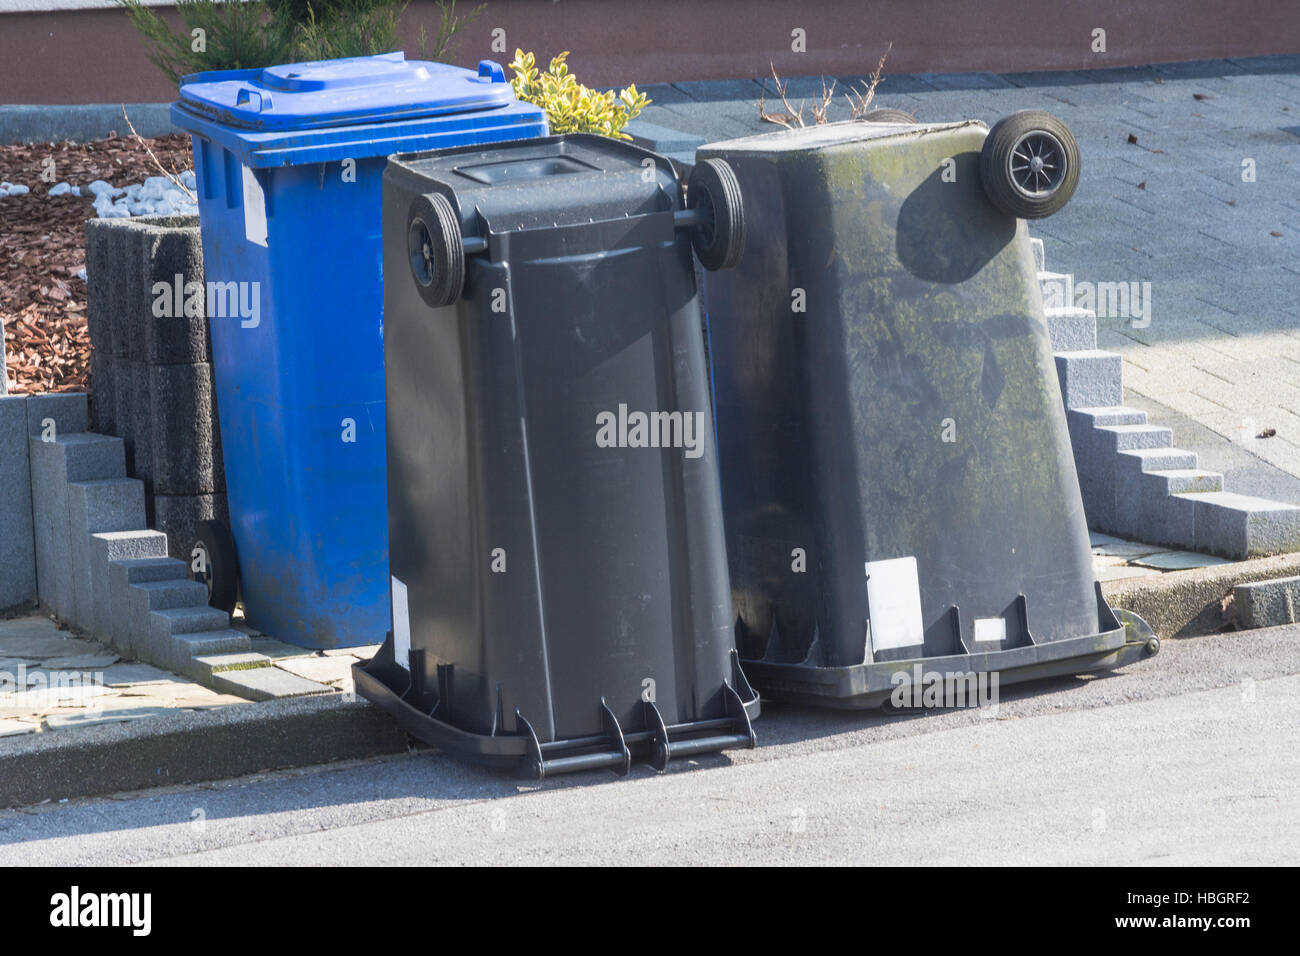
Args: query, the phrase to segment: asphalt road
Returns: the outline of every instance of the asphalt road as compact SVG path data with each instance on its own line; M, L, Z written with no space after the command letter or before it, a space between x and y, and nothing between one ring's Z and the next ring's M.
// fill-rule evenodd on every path
M640 767L626 780L601 772L527 785L430 753L250 777L241 780L0 812L0 864L151 863L212 865L498 863L574 864L743 863L793 864L1032 863L1295 864L1300 857L1300 626L1166 642L1160 656L1102 678L1057 680L1023 688L1004 688L995 718L972 710L898 716L768 707L759 725L760 748L708 759L659 775Z

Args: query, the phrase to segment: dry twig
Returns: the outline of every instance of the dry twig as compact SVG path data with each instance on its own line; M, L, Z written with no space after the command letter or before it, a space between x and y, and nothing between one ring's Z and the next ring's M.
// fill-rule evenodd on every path
M892 49L892 41L887 47L886 51L882 54L874 71L869 78L869 82L864 84L861 92L851 89L846 95L851 109L851 119L860 119L868 110L873 99L876 88L879 84L887 57Z
M815 121L817 125L822 125L827 122L830 105L832 103L836 82L833 78L829 90L826 85L824 76L821 80L822 88L822 99L820 105L812 108Z
M788 129L805 127L802 101L797 111L789 102L786 95L787 84L783 84L775 70L774 65L770 61L770 66L776 87L786 111L785 113L767 113L765 105L765 91L761 92L759 104L760 118L765 121L781 125Z
M133 138L143 146L159 172L187 195L191 201L197 203L197 197L183 183L175 173L166 170L159 161L148 144L136 131L127 114L124 103L122 107L122 112Z

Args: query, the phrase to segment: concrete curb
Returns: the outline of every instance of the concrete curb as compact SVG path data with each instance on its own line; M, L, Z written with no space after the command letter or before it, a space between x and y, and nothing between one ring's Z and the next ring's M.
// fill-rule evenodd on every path
M120 136L130 136L129 128L123 118L121 104L31 105L0 105L0 144L67 141L82 142L104 138L111 131L116 130ZM177 132L170 120L170 103L126 103L127 114L138 133L143 137L155 137Z
M362 700L336 694L275 700L203 711L183 710L153 718L0 739L0 807L25 806L41 802L235 777L268 769L281 769L407 751L407 735L380 709ZM1110 603L1141 615L1162 638L1208 635L1223 630L1220 602L1238 584L1300 574L1299 553L1105 583L1102 590Z
M367 702L335 694L228 706L208 711L181 710L164 716L0 739L0 807L26 806L48 800L104 795L117 792L234 777L269 769L279 769L407 751L407 735L382 711Z
M1232 592L1234 585L1276 578L1300 575L1300 554L1293 553L1201 568L1119 580L1103 584L1103 592L1109 604L1140 614L1161 638L1202 636L1220 632L1225 624L1221 608L1221 600Z

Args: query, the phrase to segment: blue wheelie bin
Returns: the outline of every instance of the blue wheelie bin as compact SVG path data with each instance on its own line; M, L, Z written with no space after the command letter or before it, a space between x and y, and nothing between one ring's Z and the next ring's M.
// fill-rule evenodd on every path
M381 217L382 175L388 154L546 136L545 112L515 98L499 64L483 61L476 72L437 63L407 60L400 53L191 75L183 79L171 119L193 139L215 378L231 528L206 523L194 545L195 569L207 581L214 606L233 609L238 586L250 626L303 647L324 648L377 643L389 628Z

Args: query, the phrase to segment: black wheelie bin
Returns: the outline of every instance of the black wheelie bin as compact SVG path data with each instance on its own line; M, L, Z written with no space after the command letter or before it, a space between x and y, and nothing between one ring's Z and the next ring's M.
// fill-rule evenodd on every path
M1140 618L1108 606L1095 579L1085 518L1024 218L1047 215L1068 201L1079 174L1078 149L1064 124L1046 113L1013 114L990 131L980 122L936 124L848 122L711 144L698 150L697 160L728 163L743 193L749 241L738 269L704 276L737 641L746 675L765 696L847 708L875 706L920 676L997 674L1000 683L1116 666L1156 652L1160 643Z
M537 776L602 767L626 774L633 757L663 769L672 758L753 745L758 697L746 682L735 652L716 455L691 244L711 268L733 265L743 242L743 218L733 177L722 163L701 170L690 210L669 160L599 135L572 135L392 157L385 173L383 211L389 526L393 630L374 659L354 668L357 688L421 740L486 763L516 766Z

